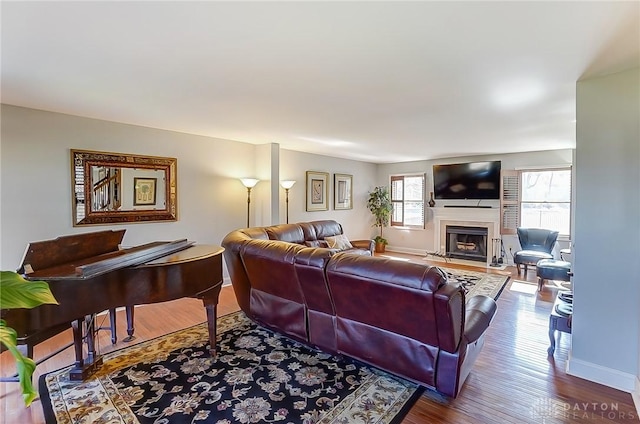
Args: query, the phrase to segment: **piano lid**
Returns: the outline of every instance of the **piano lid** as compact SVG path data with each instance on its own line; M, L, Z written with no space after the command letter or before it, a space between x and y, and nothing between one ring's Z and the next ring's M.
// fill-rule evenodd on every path
M185 239L168 242L154 242L126 249L118 249L126 230L98 232L59 237L55 239L31 243L28 246L18 273L25 274L27 279L60 280L86 280L108 272L131 266L140 265L192 246L195 242L190 242Z
M85 233L59 237L55 239L28 243L20 268L16 271L21 274L28 274L55 266L76 261L87 259L118 250L124 236L126 229L119 230L108 230L89 233Z

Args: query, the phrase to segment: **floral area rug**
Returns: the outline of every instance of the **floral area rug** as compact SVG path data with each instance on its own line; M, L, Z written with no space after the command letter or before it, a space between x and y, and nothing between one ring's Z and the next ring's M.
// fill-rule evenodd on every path
M94 376L84 382L71 382L68 377L70 367L43 375L40 379L40 394L47 423L211 423L218 424L275 422L290 423L398 423L422 392L422 387L341 356L333 356L307 347L256 325L240 312L218 318L218 355L215 360L209 356L206 324L202 324L104 355L104 363Z
M510 277L497 274L494 274L442 267L438 267L446 272L450 282L461 284L464 288L466 292L466 300L477 295L485 295L497 300L507 283Z

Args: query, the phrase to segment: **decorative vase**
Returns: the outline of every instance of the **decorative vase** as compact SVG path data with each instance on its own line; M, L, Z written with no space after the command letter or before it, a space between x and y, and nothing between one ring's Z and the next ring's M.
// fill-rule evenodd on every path
M432 192L430 192L430 199L428 203L429 207L434 207L435 205L434 196L433 198L434 193Z

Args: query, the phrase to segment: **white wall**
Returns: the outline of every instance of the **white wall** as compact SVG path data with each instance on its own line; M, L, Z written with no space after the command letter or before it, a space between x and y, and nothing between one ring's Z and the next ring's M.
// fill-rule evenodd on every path
M253 155L254 146L246 144L128 125L10 106L2 105L1 160L2 185L0 190L2 215L2 255L0 262L2 269L14 269L18 266L27 243L74 233L104 230L109 226L73 227L71 213L70 148L174 157L178 158L178 221L124 225L119 225L112 228L128 228L123 243L129 246L155 240L169 240L185 238L201 243L217 244L230 228L243 226L245 214L245 194L237 178L253 172L253 163L244 159Z
M502 169L512 169L541 168L563 166L570 166L572 162L572 150L545 151L511 154L460 157L427 161L421 161L380 165L377 172L376 185L389 185L389 176L396 174L419 173L426 173L426 193L433 191L433 177L432 166L438 164L501 160ZM439 250L434 245L433 213L427 208L425 229L410 229L384 228L384 234L389 242L389 249L394 249L412 252L431 252ZM478 200L436 200L436 208L447 204L466 205L478 205ZM508 246L513 246L513 252L519 249L519 244L516 236L504 236L503 241L508 258L510 261ZM482 200L480 204L499 208L499 200ZM559 242L559 248L568 247L568 242Z
M333 219L341 223L347 236L353 239L373 238L376 229L372 227L373 219L371 214L366 207L369 192L375 187L376 171L377 165L368 163L298 152L282 149L280 156L280 180L295 180L296 184L289 190L289 222L297 222L324 219ZM328 172L330 176L329 181L329 211L306 212L306 171ZM353 210L333 210L334 200L333 178L335 173L353 175ZM285 222L285 190L280 188L281 197L280 222Z
M0 270L15 270L19 265L27 243L70 234L116 228L127 228L123 245L132 246L151 241L187 238L202 244L218 244L229 231L246 226L246 190L238 179L258 175L256 160L262 160L261 147L243 143L91 119L6 105L1 106L0 226ZM171 157L177 157L178 221L104 226L72 227L70 148L89 150ZM335 219L342 223L347 234L355 238L368 237L371 231L366 222L370 214L361 205L370 181L375 177L375 165L283 150L281 154L282 179L294 179L298 181L290 192L290 222L317 219ZM304 177L306 169L354 174L354 209L349 211L304 212ZM270 191L263 195L258 189L252 196L252 216L259 212L259 207L270 201ZM284 190L279 187L280 213L280 222L284 222ZM268 187L270 182L261 181L257 188L262 184Z
M639 374L640 338L640 272L638 265L640 248L640 68L624 72L579 82L577 88L576 210L574 260L574 313L571 357L568 366L568 373L628 391L633 390Z

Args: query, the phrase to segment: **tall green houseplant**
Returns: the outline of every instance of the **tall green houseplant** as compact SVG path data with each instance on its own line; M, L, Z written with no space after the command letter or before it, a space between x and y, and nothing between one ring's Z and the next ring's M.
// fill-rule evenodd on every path
M373 239L376 243L376 251L380 252L385 250L384 246L387 244L387 240L383 236L383 227L389 225L391 215L393 210L393 206L388 188L384 186L379 186L374 188L374 190L369 193L369 197L367 203L368 208L374 216L374 226L380 228L380 234Z
M28 281L18 274L10 271L0 271L0 309L33 308L43 304L58 304L45 281ZM5 320L0 319L0 341L12 354L16 361L17 372L23 395L24 405L29 406L39 393L33 388L32 377L36 364L32 359L24 356L17 348L17 332L12 328L8 327Z

